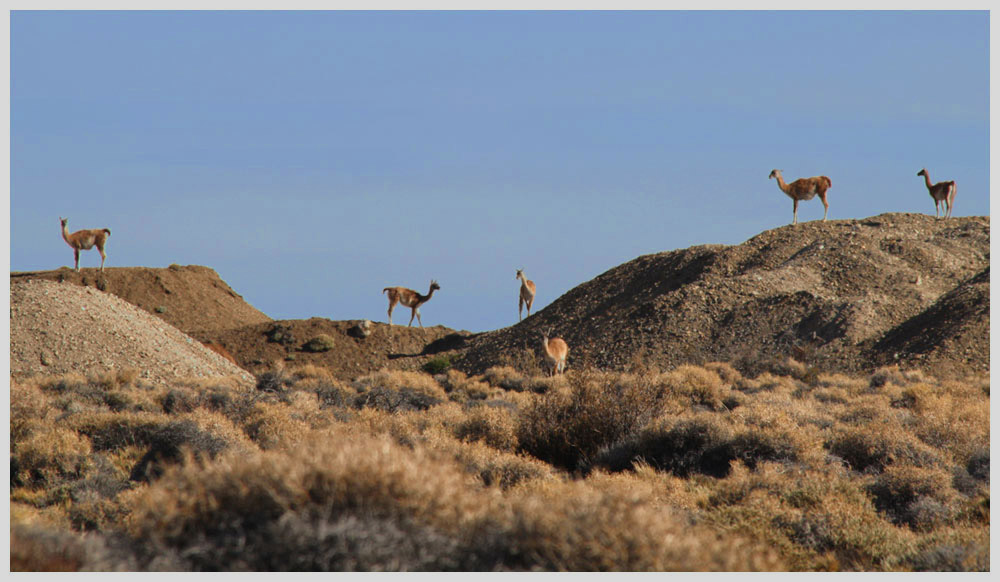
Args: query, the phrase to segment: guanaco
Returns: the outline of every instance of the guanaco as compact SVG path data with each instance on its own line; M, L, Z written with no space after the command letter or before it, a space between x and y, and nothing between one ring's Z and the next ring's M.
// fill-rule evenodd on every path
M530 312L536 290L535 283L524 276L523 269L517 269L516 274L516 278L522 281L519 294L518 311L519 309L519 321L521 321L522 307L526 305L529 318Z
M823 221L827 221L828 205L826 192L833 184L828 176L819 176L798 179L789 184L785 183L780 170L774 168L768 178L776 178L779 188L793 200L793 225L797 223L797 210L799 202L811 200L818 194L824 206L824 214Z
M952 213L954 199L957 192L957 187L954 181L944 181L932 184L926 169L923 169L916 174L925 178L925 183L930 195L935 202L936 214L936 218L941 218L940 214L942 205L944 206L945 212L944 218L949 218Z
M550 377L564 372L569 349L567 343L561 338L556 337L551 339L549 337L551 329L542 331L542 342L543 352L548 369L551 369Z
M79 255L81 250L88 250L96 245L101 257L101 264L100 271L103 272L103 268L106 257L106 254L104 249L107 238L112 234L109 228L97 229L88 229L80 230L70 234L67 228L68 219L60 217L62 236L66 243L74 249L74 269L79 272Z
M441 289L436 281L431 280L429 291L427 295L422 295L415 291L404 287L387 287L383 289L383 293L387 293L389 302L388 313L389 324L392 325L392 312L397 303L407 307L411 308L411 318L408 324L409 328L415 315L421 328L423 327L420 316L419 307L430 299L435 290Z

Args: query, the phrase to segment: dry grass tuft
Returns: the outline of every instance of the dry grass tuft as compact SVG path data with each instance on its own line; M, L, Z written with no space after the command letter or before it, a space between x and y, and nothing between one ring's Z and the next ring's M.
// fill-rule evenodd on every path
M587 482L534 482L519 490L514 506L513 522L504 537L511 555L529 557L530 562L518 565L552 571L680 571L691 570L726 571L779 570L784 568L776 553L750 540L728 535L720 535L711 529L691 524L686 516L644 501L644 496L616 481L606 481L597 477Z
M357 408L373 407L393 412L411 410L425 410L448 400L447 393L429 374L405 371L383 371L360 378L353 383L359 395L354 402Z
M470 411L468 415L457 424L454 434L458 439L468 442L480 441L489 446L499 450L511 452L515 451L518 443L517 436L517 421L510 409L485 406L478 406Z
M294 418L291 413L293 409L286 404L261 402L255 405L248 416L243 426L246 433L252 441L264 450L279 449L293 449L304 442L311 429L305 420Z
M508 390L518 391L519 392L524 390L524 385L525 375L519 372L512 366L495 366L489 368L484 372L483 377L484 381L490 385Z
M883 422L836 429L827 439L825 446L831 453L844 460L853 470L861 472L880 472L891 464L907 464L922 467L940 466L943 460L939 452L924 443L900 426Z
M723 401L728 394L728 386L715 371L700 366L682 365L661 377L660 381L666 388L673 399L689 399L692 404L706 406L712 409L721 409L725 407Z
M42 487L56 484L64 480L82 476L89 462L89 456L92 450L90 440L74 431L59 426L41 425L30 431L23 440L19 441L11 455L11 481L31 487Z
M443 382L443 386L451 400L457 402L480 401L498 396L502 391L476 377L470 378L460 371L451 369L446 372Z
M950 485L952 479L951 475L940 469L930 469L908 466L890 466L867 489L873 496L876 508L889 516L894 523L903 524L920 531L928 531L951 521L956 513L955 503L957 495Z
M518 428L519 450L559 467L570 470L581 468L601 449L624 438L640 428L662 409L664 395L661 387L636 377L584 372L565 375L570 386L567 392L555 391L544 394L532 405L522 411Z

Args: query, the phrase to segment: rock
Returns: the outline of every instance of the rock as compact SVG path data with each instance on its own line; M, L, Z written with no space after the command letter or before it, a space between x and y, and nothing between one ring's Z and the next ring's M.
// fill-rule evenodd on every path
M364 339L371 335L373 328L372 322L369 320L362 320L356 325L348 330L348 334L354 337Z

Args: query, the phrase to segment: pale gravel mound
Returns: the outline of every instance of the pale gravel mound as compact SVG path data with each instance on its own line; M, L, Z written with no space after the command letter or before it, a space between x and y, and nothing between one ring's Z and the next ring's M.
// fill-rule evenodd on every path
M10 350L11 376L16 379L39 375L74 373L93 375L129 369L139 370L141 380L153 384L166 384L179 378L238 377L242 382L253 383L253 377L164 321L113 295L89 287L38 280L10 283Z

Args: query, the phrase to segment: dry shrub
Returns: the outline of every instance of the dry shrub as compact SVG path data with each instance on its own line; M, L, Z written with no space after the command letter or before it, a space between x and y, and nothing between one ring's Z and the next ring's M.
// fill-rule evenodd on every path
M324 409L333 408L342 409L352 407L358 394L354 389L339 380L313 377L300 380L294 384L293 389L298 391L309 392L316 395L320 407Z
M13 482L30 486L50 486L64 480L78 477L83 474L88 464L91 451L91 443L89 439L63 427L47 425L39 425L36 430L32 430L29 435L18 443L15 450L11 454L11 478Z
M94 410L106 407L105 400L106 388L78 373L61 374L63 375L35 377L25 382L39 386L45 393L49 394L52 402L60 409L66 412L74 412L82 410Z
M820 388L835 388L840 390L849 395L856 395L868 391L869 382L862 378L853 377L838 373L822 373L818 375L815 387Z
M494 366L489 368L484 372L483 377L484 381L493 386L505 389L519 392L524 390L526 376L510 366Z
M35 383L27 384L12 381L10 388L10 435L11 443L15 443L26 437L36 426L50 424L55 414L49 399L39 386Z
M385 437L365 437L355 434L349 439L327 436L310 447L244 456L227 456L205 466L195 463L169 473L134 500L132 530L137 538L182 553L194 569L288 570L292 567L325 570L424 568L429 569L480 569L472 552L457 553L456 548L471 537L465 528L488 509L492 498L471 487L467 476L452 464L437 462L420 451L398 447ZM317 554L302 550L327 547Z
M818 469L790 470L782 464L764 463L754 472L739 463L735 463L728 478L719 481L707 504L711 511L706 514L707 522L730 531L741 532L779 550L791 568L798 570L826 569L873 570L896 569L900 567L901 557L912 548L913 535L892 525L878 515L857 480L834 465Z
M251 449L256 446L248 437L244 431L229 418L219 412L200 408L178 416L178 420L194 422L198 429L224 441L230 446L240 449Z
M570 388L569 374L565 374L554 376L536 376L525 379L522 388L525 392L529 392L535 394L543 394L553 392L568 392ZM577 375L574 371L571 375Z
M727 396L729 388L715 371L700 366L682 365L672 371L661 376L659 380L668 391L671 397L690 400L691 404L706 406L712 409L724 409L723 399Z
M622 378L611 374L581 373L567 375L570 388L568 393L554 391L541 396L521 413L518 428L519 450L560 467L571 470L579 468L601 449L621 440L630 435L659 413L663 405L662 387L631 377Z
M454 435L460 440L470 442L480 441L491 447L499 450L513 452L517 447L517 421L509 410L501 408L486 406L479 406L470 411L467 417L461 420L455 428Z
M108 543L105 537L99 534L80 534L32 526L12 524L10 542L10 571L19 572L136 571L137 563L132 552L121 544Z
M140 378L141 370L134 368L128 368L119 370L113 370L98 375L90 382L98 385L106 390L113 390L132 385Z
M452 402L447 402L426 411L392 412L375 408L362 408L346 425L337 425L338 430L342 430L345 426L351 429L361 427L366 434L391 436L394 441L403 446L412 447L442 438L453 440L454 427L466 418L462 406Z
M781 570L783 565L774 552L757 543L737 536L720 534L711 528L695 525L685 516L644 500L649 493L640 494L620 481L593 477L586 482L530 482L518 491L513 503L513 521L502 537L509 561L516 558L518 568L552 571L726 571Z
M914 381L910 379L918 377L914 375L905 373L898 365L880 367L872 373L869 380L869 387L873 390L879 390L896 386L905 386ZM922 374L918 380L923 379Z
M359 394L354 403L356 408L373 407L392 412L412 410L425 410L448 400L446 392L432 377L424 373L404 371L391 371L383 370L354 380L354 387Z
M294 391L289 394L287 400L290 417L295 420L300 420L306 423L312 428L322 428L329 424L331 420L330 416L322 411L318 395L314 392L300 391Z
M847 462L851 469L861 472L880 472L891 464L906 464L922 467L938 466L942 464L941 455L932 448L923 443L909 432L897 425L883 422L860 426L838 427L827 439L824 445L831 453Z
M326 352L336 347L336 340L331 336L327 334L319 334L303 344L301 350L309 352Z
M262 402L254 405L243 425L247 436L260 447L265 450L294 447L303 442L311 429L305 421L293 418L289 406L279 403L266 403Z
M695 472L717 477L725 476L729 472L730 462L736 457L732 446L733 432L731 426L712 415L701 414L694 417L665 419L651 424L633 438L624 439L601 451L593 460L594 465L610 471L622 471L631 469L635 464L641 464L685 478Z
M785 376L778 376L765 372L753 378L744 378L738 381L735 389L743 393L750 395L766 392L791 395L798 390L800 385L792 378Z
M158 394L160 406L163 411L169 414L176 414L190 412L203 405L204 399L204 393L187 386L176 386L168 389Z
M497 395L500 391L489 384L476 378L469 378L462 371L451 369L447 371L444 380L444 388L452 401L460 402L475 401L481 401Z
M940 450L949 452L959 464L964 464L978 451L989 447L990 424L989 407L989 399L982 396L967 398L958 397L950 393L942 393L935 395L923 395L922 409L917 412L914 432L924 442Z
M321 380L328 382L332 382L336 380L336 376L330 371L328 367L311 364L305 364L294 367L287 372L296 380L312 379Z
M531 457L497 450L482 443L459 443L454 441L448 442L443 440L435 443L434 448L447 454L453 459L466 471L476 476L487 486L495 486L506 489L537 479L556 479L556 473L550 465Z
M501 354L499 360L502 367L514 369L518 373L525 377L539 376L544 374L541 358L537 352L527 347L517 349L513 349Z
M446 394L441 386L437 383L433 377L425 373L409 371L380 370L380 371L361 377L354 382L359 391L379 387L397 390L409 389L413 391L429 395L441 400L446 400Z
M950 487L951 475L940 469L931 469L909 466L889 466L868 488L877 509L887 515L894 523L903 524L919 531L927 531L951 520L955 512L953 506L957 493Z
M73 501L68 508L68 515L74 529L80 531L111 531L126 518L127 513L121 505L113 500L105 498L90 490L85 490L80 492L75 492L72 496Z
M62 506L40 506L36 504L15 499L15 492L19 494L24 493L25 489L12 489L9 507L9 525L29 526L41 529L70 529L70 524Z
M230 442L216 434L202 429L193 420L187 419L169 423L155 431L150 437L147 450L131 471L130 479L138 481L150 480L160 476L167 465L178 462L186 455L192 455L197 458L213 458L230 446Z
M990 533L988 528L967 529L950 528L924 535L906 557L907 565L916 571L955 572L990 572Z
M148 445L156 432L172 420L168 415L148 412L121 412L119 413L99 411L95 412L83 412L71 415L63 421L67 427L89 437L95 450L115 450L138 445Z
M843 405L849 403L851 397L848 391L840 387L819 387L812 390L810 394L817 401L824 404Z
M798 361L791 357L788 357L784 360L775 362L771 367L770 371L775 375L784 376L789 376L793 378L807 383L811 383L817 381L817 371ZM812 382L806 382L806 380L812 380Z
M738 370L728 363L722 362L710 362L703 365L703 368L716 374L723 383L731 387L736 385L743 377Z
M234 393L249 394L254 391L254 387L243 378L236 375L228 376L194 377L180 377L172 383L175 386L183 386L192 388L199 392L211 392L218 391Z
M792 463L800 463L807 460L817 463L823 458L823 452L818 439L811 437L806 431L796 430L793 426L766 430L754 428L739 431L734 437L731 446L735 458L739 459L751 469L755 469L759 463L767 461L778 461Z

